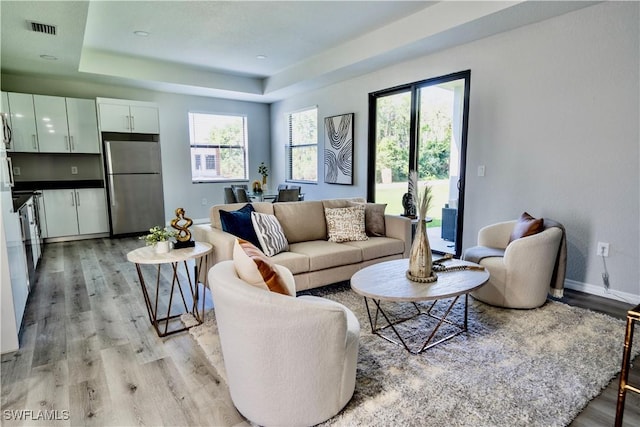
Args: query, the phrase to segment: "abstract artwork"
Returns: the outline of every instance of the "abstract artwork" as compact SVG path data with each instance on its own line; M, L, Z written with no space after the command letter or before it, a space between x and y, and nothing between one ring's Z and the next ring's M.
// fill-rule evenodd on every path
M325 174L325 183L340 184L353 185L353 113L352 113L325 118L325 147L324 152Z

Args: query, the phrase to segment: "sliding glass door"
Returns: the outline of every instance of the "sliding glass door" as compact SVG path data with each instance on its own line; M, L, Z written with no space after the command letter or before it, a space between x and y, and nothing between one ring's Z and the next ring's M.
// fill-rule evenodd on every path
M470 70L389 89L370 94L369 167L368 200L387 204L387 213L403 214L405 209L402 204L403 195L408 191L408 177L411 170L417 171L420 187L426 184L432 186L433 200L428 213L429 220L428 229L431 246L436 252L460 255L461 248L462 213L464 205L464 161L465 163Z

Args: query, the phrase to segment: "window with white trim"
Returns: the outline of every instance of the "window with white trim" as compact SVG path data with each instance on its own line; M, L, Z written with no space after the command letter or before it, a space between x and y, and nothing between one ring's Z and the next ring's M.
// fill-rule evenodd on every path
M296 181L317 182L318 142L318 131L317 106L312 108L290 113L287 115L288 129L288 142L286 147L288 162L287 181Z
M192 178L192 182L203 182L237 180L247 179L247 116L227 115L189 112L189 124Z

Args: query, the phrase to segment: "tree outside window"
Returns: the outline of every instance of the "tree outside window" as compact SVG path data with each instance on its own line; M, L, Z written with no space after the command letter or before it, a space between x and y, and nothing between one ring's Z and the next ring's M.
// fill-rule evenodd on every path
M287 180L294 181L298 181L317 182L317 152L318 130L317 107L304 110L288 114L288 142L287 147L288 165Z
M192 172L192 182L200 182L238 180L247 179L247 116L236 116L189 112L189 122ZM204 170L202 166L202 160L204 156Z

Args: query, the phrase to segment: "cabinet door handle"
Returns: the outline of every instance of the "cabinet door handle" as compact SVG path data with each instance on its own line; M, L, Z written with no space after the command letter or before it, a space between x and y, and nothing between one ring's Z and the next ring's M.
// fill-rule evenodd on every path
M70 144L70 151L75 151L75 147L74 138L73 136L69 136Z
M70 194L71 196L71 206L75 206L75 195L73 190Z
M66 149L70 151L71 151L70 141L70 137L68 136L66 136L64 137L65 141Z
M125 117L125 129L130 130L130 116L128 115L126 116Z
M39 148L37 146L37 138L36 140L37 136L34 134L32 134L32 144L34 149L35 149Z
M133 131L135 129L135 125L134 116L130 116L131 122L131 130Z
M80 206L80 196L78 191L75 192L76 196L76 206Z

